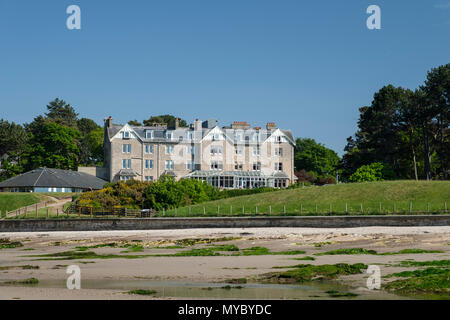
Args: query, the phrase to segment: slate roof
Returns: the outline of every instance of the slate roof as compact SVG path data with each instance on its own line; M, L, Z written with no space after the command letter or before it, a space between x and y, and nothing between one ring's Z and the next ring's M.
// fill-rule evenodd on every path
M108 181L105 181L92 175L86 173L74 171L48 168L38 168L1 182L0 183L0 188L29 187L44 187L67 188L92 189L97 190L103 188L103 185Z

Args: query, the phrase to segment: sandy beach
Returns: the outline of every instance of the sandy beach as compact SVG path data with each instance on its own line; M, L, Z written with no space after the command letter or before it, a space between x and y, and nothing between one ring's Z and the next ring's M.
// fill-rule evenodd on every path
M397 266L400 261L411 260L418 261L450 259L450 227L366 227L348 229L286 228L206 229L131 231L0 233L0 238L6 238L13 242L20 242L22 246L0 250L0 299L139 299L214 298L214 295L194 296L184 295L177 297L173 293L166 296L147 296L127 293L129 287L146 281L156 286L160 283L205 283L222 285L231 279L250 278L273 272L275 267L288 266L304 263L317 265L343 263L361 263L380 266L382 276L409 269ZM196 256L163 256L195 248L207 248L212 245L234 245L241 249L253 247L263 247L275 252L302 250L306 253L292 255L276 254L246 256L242 255ZM362 248L379 252L396 252L406 249L417 249L439 251L443 253L430 253L383 255L315 255L318 253L342 248ZM344 285L361 294L362 298L402 298L378 291L365 297L367 273L339 277L336 282ZM76 249L83 246L99 255L115 255L114 258L80 259L51 258L47 260L30 255L52 255ZM82 290L68 290L64 285L67 278L66 269L68 265L79 265L81 272ZM142 252L125 252L123 244L134 244L142 245ZM39 285L21 285L16 283L29 278L39 279ZM316 260L306 261L296 261L292 259L312 256ZM176 245L186 239L193 239L193 245ZM101 246L109 243L118 243L115 247ZM131 260L127 255L142 255Z

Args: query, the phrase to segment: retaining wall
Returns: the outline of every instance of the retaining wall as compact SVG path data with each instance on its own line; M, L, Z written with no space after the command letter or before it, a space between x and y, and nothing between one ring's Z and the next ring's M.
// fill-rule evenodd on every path
M201 217L195 218L140 218L72 219L36 219L0 220L0 232L31 232L54 231L84 231L117 230L137 230L170 229L209 228L248 228L283 227L341 228L376 226L450 226L450 215L418 215L414 216L398 215L391 216L338 216L266 217L211 217L205 218Z

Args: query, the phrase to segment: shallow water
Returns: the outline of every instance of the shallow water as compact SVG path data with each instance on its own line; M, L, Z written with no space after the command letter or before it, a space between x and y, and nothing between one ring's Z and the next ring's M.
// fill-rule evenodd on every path
M406 297L402 297L392 294L369 290L353 289L341 284L326 282L312 282L299 285L277 284L260 284L256 283L244 284L209 283L191 282L178 282L146 280L142 279L136 280L81 280L81 289L108 289L122 291L128 291L138 289L156 290L154 297L202 298L207 299L298 299L304 300L319 299L350 299L354 300L367 299L406 299ZM65 288L66 284L65 280L40 280L38 284L33 286L44 288ZM329 295L326 291L335 291L341 293L356 293L357 297L342 297L336 298ZM230 286L230 288L223 288L226 286Z

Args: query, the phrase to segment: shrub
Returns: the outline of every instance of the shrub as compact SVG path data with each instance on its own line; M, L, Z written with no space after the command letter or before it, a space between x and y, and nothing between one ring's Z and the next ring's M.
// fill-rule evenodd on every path
M294 173L297 176L298 180L298 182L307 182L314 183L314 182L316 179L315 174L311 172L307 172L307 171L303 169Z
M356 172L350 176L349 181L352 182L362 182L375 181L390 180L395 179L395 174L390 166L379 162L376 162L369 165L365 165L356 170Z
M316 184L320 185L335 184L336 184L336 179L332 176L326 176L328 177L323 177L318 179L316 182Z

